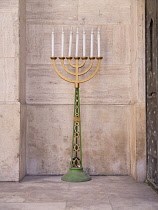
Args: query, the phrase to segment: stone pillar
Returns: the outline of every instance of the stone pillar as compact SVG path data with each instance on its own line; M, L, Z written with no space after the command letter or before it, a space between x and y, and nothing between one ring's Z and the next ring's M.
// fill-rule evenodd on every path
M24 169L21 175L19 165L22 159L21 153L21 138L21 128L22 126L21 115L24 111L23 110L23 105L21 105L21 99L19 91L22 87L19 79L25 71L25 64L21 65L21 61L24 56L22 53L20 56L20 45L24 36L20 34L20 22L22 22L22 17L20 17L19 2L24 3L24 1L12 0L2 0L0 3L0 47L1 45L0 54L0 70L1 74L0 79L0 139L0 181L18 181L25 173ZM24 87L25 85L25 81L23 81ZM24 16L25 13L20 13ZM24 151L24 145L23 148Z
M131 66L132 96L131 119L130 137L131 165L130 174L138 181L144 181L146 177L146 122L145 115L146 111L145 100L145 0L137 0L135 1L131 1Z

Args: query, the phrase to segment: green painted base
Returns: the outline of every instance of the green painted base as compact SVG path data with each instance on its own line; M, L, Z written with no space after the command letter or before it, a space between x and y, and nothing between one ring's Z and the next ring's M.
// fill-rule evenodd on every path
M92 179L88 174L83 171L83 168L70 168L68 172L61 178L62 181L73 182L83 182L90 181Z

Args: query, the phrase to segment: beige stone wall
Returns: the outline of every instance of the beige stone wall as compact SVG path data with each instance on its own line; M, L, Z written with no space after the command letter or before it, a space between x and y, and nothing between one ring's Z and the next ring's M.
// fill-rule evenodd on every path
M87 31L87 55L89 54L90 32L92 26L96 32L98 26L100 26L102 44L101 53L104 58L98 74L90 81L81 85L81 109L83 152L83 165L85 170L94 175L121 175L130 174L136 179L140 181L144 180L146 175L145 164L145 100L144 39L144 0L80 0L76 1L72 0L61 1L49 0L26 0L26 5L24 0L6 0L0 2L0 43L1 47L0 54L0 68L1 72L0 83L1 90L0 95L0 142L1 146L0 153L0 181L18 181L26 174L62 174L66 172L69 166L71 146L74 89L72 85L60 79L55 73L51 64L51 31L54 26L56 33L56 56L60 55L61 26L64 26L66 36L65 41L68 43L70 25L74 28L78 25L80 33L83 26ZM68 51L67 43L64 50ZM80 43L80 53L83 48ZM95 50L97 45L95 40ZM75 44L75 38L72 43Z
M23 177L26 173L25 166L26 159L25 161L25 129L26 114L25 97L25 85L26 87L25 80L26 76L25 75L25 40L24 36L25 32L25 1L23 0L20 1L16 0L2 0L0 3L0 70L1 73L0 80L0 135L0 181L17 181Z
M83 0L75 1L71 0L63 1L47 0L43 1L27 0L27 86L26 95L28 115L27 122L27 173L32 174L62 174L66 172L69 166L69 159L71 147L72 124L73 108L73 85L65 82L58 77L54 71L49 57L51 56L51 31L54 26L57 35L55 50L57 56L60 56L61 27L64 26L66 37L66 43L68 43L70 25L75 29L78 26L81 33L84 26L87 31L87 55L89 55L90 30L93 26L95 33L99 25L101 29L101 38L102 42L101 53L103 57L101 68L97 75L90 81L81 85L81 109L83 149L83 167L92 174L130 174L139 180L144 180L145 176L145 120L144 116L145 110L144 95L145 91L144 86L144 0L109 0L87 1ZM80 39L80 55L82 51L82 43ZM66 44L65 51L68 52L68 44ZM95 40L95 50L97 45ZM73 43L75 47L75 38Z
M0 71L1 73L0 80L0 129L1 127L0 134L0 181L17 181L19 178L19 153L20 131L20 115L19 92L19 38L18 4L17 0L11 1L0 1L0 63Z

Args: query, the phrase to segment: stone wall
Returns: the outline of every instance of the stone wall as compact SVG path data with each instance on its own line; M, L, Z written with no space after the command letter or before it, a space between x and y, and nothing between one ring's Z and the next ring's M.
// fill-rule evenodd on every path
M144 92L144 24L144 1L120 0L110 0L102 1L82 0L76 1L72 0L62 1L48 0L42 1L27 0L27 11L26 15L27 31L27 86L26 95L28 116L27 121L27 174L62 174L66 172L69 166L71 146L73 106L73 85L62 80L57 76L52 67L50 58L51 54L51 31L54 26L56 34L56 47L55 45L56 56L60 56L61 27L63 26L66 34L66 43L68 43L70 26L75 30L77 25L81 34L83 26L87 33L87 55L89 55L90 30L93 26L95 33L99 25L101 29L101 54L104 58L99 72L92 80L80 86L81 92L81 111L83 151L83 167L93 175L121 174L119 175L132 174L137 179L140 175L140 180L144 180L145 164L145 131L144 127L145 123L144 116L145 111ZM82 44L80 39L80 54L81 56ZM68 52L68 44L66 44L65 51ZM57 61L60 71L60 63ZM75 38L73 42L75 47ZM95 40L95 49L97 44Z
M95 33L99 25L101 29L101 54L104 58L98 74L90 81L80 86L81 92L81 110L83 153L83 165L86 171L94 175L123 175L130 174L139 181L143 181L146 175L145 148L145 97L144 42L144 0L86 0L68 0L64 1L46 0L26 0L26 5L24 0L9 0L0 2L0 34L0 42L1 46L0 55L0 68L2 73L0 80L0 124L1 128L0 139L0 181L18 181L26 174L64 174L69 167L71 145L74 86L62 80L55 73L51 64L51 36L52 28L55 27L56 37L56 56L60 55L61 26L64 26L66 40L68 44L70 25L75 29L77 25L81 34L83 26L87 33L87 56L89 53L90 31L93 26ZM80 54L82 49L82 44L80 39ZM65 51L69 50L66 44ZM75 38L72 43L75 44ZM97 44L95 40L95 49Z
M0 53L0 70L1 74L0 81L0 129L0 181L18 181L25 176L26 172L26 156L25 152L26 148L25 146L26 116L26 105L25 101L26 95L26 84L25 82L26 78L25 63L26 57L25 52L26 52L25 48L26 44L25 39L25 25L26 27L25 14L26 8L25 4L25 0L2 0L0 3L0 47L1 45Z
M0 1L0 63L0 73L1 71L0 81L0 129L1 127L0 136L0 181L15 181L19 180L19 155L20 133L20 114L19 91L19 21L18 19L19 15L18 4L18 0L14 0L12 1Z

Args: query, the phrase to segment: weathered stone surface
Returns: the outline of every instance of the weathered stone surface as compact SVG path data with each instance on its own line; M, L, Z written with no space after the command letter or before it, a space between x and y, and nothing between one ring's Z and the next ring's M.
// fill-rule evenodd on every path
M109 0L104 1L100 0L96 1L86 0L88 1L80 0L79 1L79 7L78 11L79 19L80 24L95 24L99 25L106 24L129 24L130 22L130 5L131 1L130 0L124 1L126 0L121 1Z
M17 13L18 11L18 5L19 1L17 0L1 0L0 3L0 12L4 13L5 12L12 12Z
M135 181L132 177L126 176L92 176L92 180L90 182L78 183L73 183L63 182L60 176L27 176L19 183L0 183L0 210L41 210L104 210L120 210L124 209L129 210L138 210L142 209L147 210L158 210L158 203L157 194L145 183L139 183Z
M116 64L130 64L130 34L129 25L114 25L113 28L113 63Z
M108 65L102 65L100 70L94 78L86 83L80 84L81 94L81 103L86 104L129 104L131 99L131 89L130 70L130 66ZM48 65L27 65L27 103L36 104L36 103L40 104L44 103L45 104L73 104L73 99L74 85L67 82L63 80L57 75L52 66ZM96 64L93 68L94 69L96 68Z
M18 101L19 99L19 70L18 72L19 64L19 59L17 58L0 58L0 70L1 74L0 79L0 90L1 88L0 95L0 101Z
M82 131L83 147L83 167L92 174L129 174L130 161L129 144L129 134L128 125L129 111L128 106L84 105L81 108ZM73 115L73 105L38 105L28 105L27 137L27 174L62 174L68 171L71 152L72 119Z
M18 19L18 15L15 13L1 13L0 11L0 44L1 48L0 53L0 57L17 57L18 55L19 45L19 41L18 24L19 24Z
M59 0L58 1L54 0L37 1L35 0L28 0L26 1L27 5L27 21L37 20L36 21L36 23L40 21L44 20L44 22L48 22L52 24L58 25L59 24L70 24L71 21L71 24L76 23L78 19L78 1L70 0L65 1Z
M18 181L19 179L19 152L20 132L20 107L19 103L13 104L14 103L6 104L1 103L0 106L0 130L1 128L0 135L0 146L1 144L0 151L0 181Z

